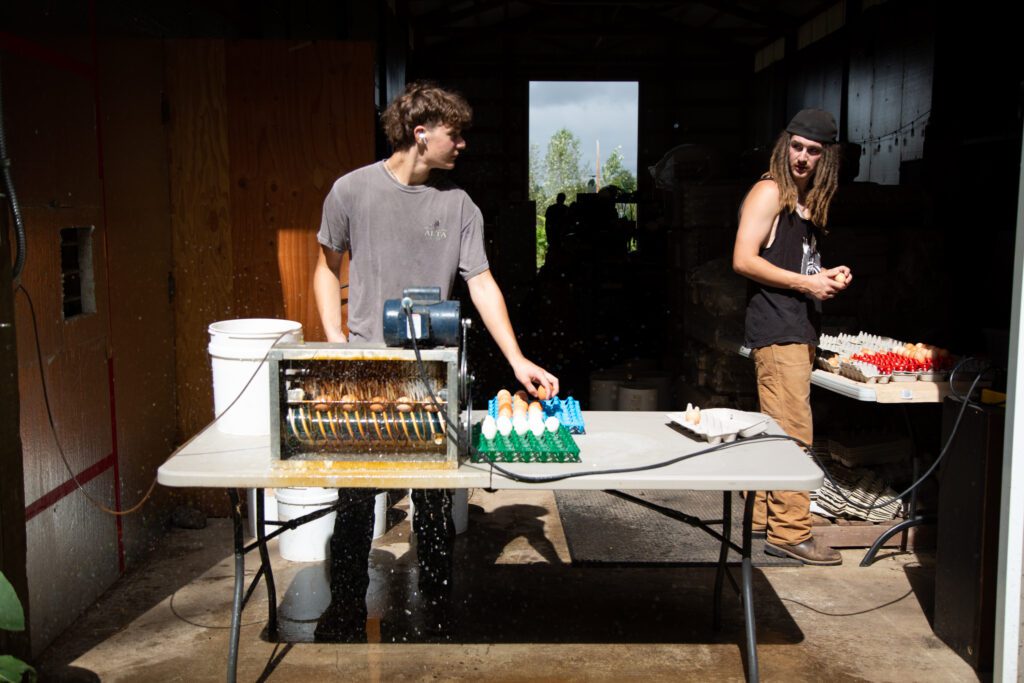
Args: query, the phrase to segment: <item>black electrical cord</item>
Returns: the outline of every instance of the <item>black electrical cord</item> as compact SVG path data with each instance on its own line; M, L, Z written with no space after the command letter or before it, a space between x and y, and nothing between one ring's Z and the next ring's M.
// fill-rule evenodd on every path
M115 516L123 516L136 512L148 499L155 488L157 481L155 476L147 491L138 503L126 510L113 510L94 498L84 487L75 474L61 445L56 429L46 383L36 315L31 297L23 285L19 284L16 289L24 294L28 303L33 328L37 363L39 370L41 387L49 426L62 462L71 479L90 504L105 513ZM115 482L116 486L120 482Z
M912 483L900 494L886 501L868 505L849 499L825 467L823 462L815 455L811 445L793 436L782 434L762 434L727 443L719 443L698 451L664 461L641 466L603 470L586 470L541 476L530 476L513 472L493 462L489 463L490 468L507 478L524 483L549 483L571 478L601 474L620 474L658 469L700 456L725 450L740 444L761 440L782 440L793 441L804 448L827 479L836 489L840 497L847 503L865 512L890 505L904 498L928 479L939 465L949 449L969 404L973 404L970 398L983 375L990 369L978 374L964 398L951 388L956 373L974 358L964 358L949 374L950 391L963 402L944 446L935 461L922 476ZM407 311L407 325L422 380L434 403L439 404L431 390L412 326L412 303L405 307ZM453 426L455 434L449 434L458 444L463 435L458 426ZM471 454L475 452L472 443L467 442L467 451Z
M91 496L75 474L64 451L57 433L46 382L36 314L31 296L25 287L20 284L15 288L24 294L29 307L29 311L33 330L36 354L40 377L40 383L49 426L60 457L65 469L76 486L93 506L106 513L115 516L124 516L138 511L149 498L156 486L157 478L154 478L147 491L137 503L125 510L113 510ZM291 332L285 332L277 337L260 362L252 375L235 398L221 414L225 414L239 400L267 360L275 344ZM221 417L216 416L214 423Z
M927 480L938 466L948 451L957 433L962 418L968 405L975 405L969 398L974 391L979 381L990 368L978 373L965 396L960 396L953 388L953 381L957 371L974 358L965 358L951 371L949 377L951 393L961 402L961 406L945 444L934 461L924 474L920 477L901 493L887 500L869 505L852 500L843 493L842 489L835 481L822 461L814 452L810 445L794 438L793 440L804 447L814 460L838 494L845 502L865 512L890 505L894 502L900 501Z
M2 71L0 67L0 173L2 177L5 190L9 199L10 207L14 222L16 238L16 257L12 273L12 279L17 283L25 264L27 254L26 237L23 218L16 194L10 170L11 163L8 157L3 119Z

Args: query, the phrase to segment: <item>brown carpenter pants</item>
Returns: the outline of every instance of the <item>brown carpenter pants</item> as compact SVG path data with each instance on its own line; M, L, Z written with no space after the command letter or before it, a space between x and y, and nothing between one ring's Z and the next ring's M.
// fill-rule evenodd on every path
M812 345L792 343L762 347L753 351L761 412L771 416L787 434L811 445L813 437L813 426L810 402L810 381L815 352ZM767 540L772 543L798 544L810 538L811 534L810 502L809 493L805 491L758 491L755 495L752 523L756 526L767 526Z

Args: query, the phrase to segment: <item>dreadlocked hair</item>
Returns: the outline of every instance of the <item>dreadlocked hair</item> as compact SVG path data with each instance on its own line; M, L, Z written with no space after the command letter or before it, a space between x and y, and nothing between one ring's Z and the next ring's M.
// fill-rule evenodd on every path
M441 124L457 130L464 131L470 127L472 120L472 109L465 99L458 93L444 89L429 81L417 81L407 85L404 92L393 100L381 115L381 122L385 133L393 149L405 149L415 144L414 132L415 126L435 126Z
M840 160L840 148L838 144L824 144L821 157L817 163L808 188L805 205L809 212L812 223L824 230L827 224L830 204L838 186L838 176ZM792 178L789 167L788 151L792 135L784 130L777 139L772 152L769 170L762 178L771 178L776 182L780 193L780 208L792 212L796 211L798 199L798 190Z

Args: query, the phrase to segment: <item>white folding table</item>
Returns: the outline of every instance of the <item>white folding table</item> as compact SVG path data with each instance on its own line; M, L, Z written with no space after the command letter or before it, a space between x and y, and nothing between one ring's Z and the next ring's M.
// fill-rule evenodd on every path
M266 541L289 527L285 525L267 536L264 531L263 495L257 493L257 540L246 547L243 538L239 488L319 487L358 488L456 488L582 490L639 489L723 491L723 525L721 534L713 533L721 542L715 585L714 620L718 626L723 580L726 576L741 595L745 619L748 680L758 680L756 638L752 594L751 527L753 495L745 498L742 544L738 547L730 541L732 491L777 490L814 490L822 485L823 473L803 451L772 422L765 438L740 439L722 450L698 454L709 447L674 425L663 412L583 412L586 434L576 436L581 463L513 463L500 465L513 474L534 477L575 475L555 481L528 483L505 476L486 463L464 462L457 470L386 468L357 470L332 461L272 461L269 436L242 436L225 434L213 423L178 449L158 470L158 481L165 486L227 488L232 500L235 550L235 592L228 665L228 681L234 680L242 608L262 576L266 579L269 607L268 633L276 638L276 597ZM243 597L245 552L258 549L262 565ZM741 582L738 586L726 567L730 547L741 554ZM330 513L329 508L283 524L294 525ZM636 470L673 459L677 461L662 468Z

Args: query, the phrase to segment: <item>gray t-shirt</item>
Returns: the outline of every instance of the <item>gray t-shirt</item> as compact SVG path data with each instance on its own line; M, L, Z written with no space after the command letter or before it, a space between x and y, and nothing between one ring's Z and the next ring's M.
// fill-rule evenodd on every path
M383 306L386 299L400 299L405 288L420 286L440 286L442 299L449 298L456 272L467 280L487 270L489 266L483 244L483 221L481 212L465 192L445 178L432 179L425 185L407 186L395 180L380 161L349 173L337 180L325 200L318 238L320 243L340 253L350 252L348 303L349 341L383 342Z

